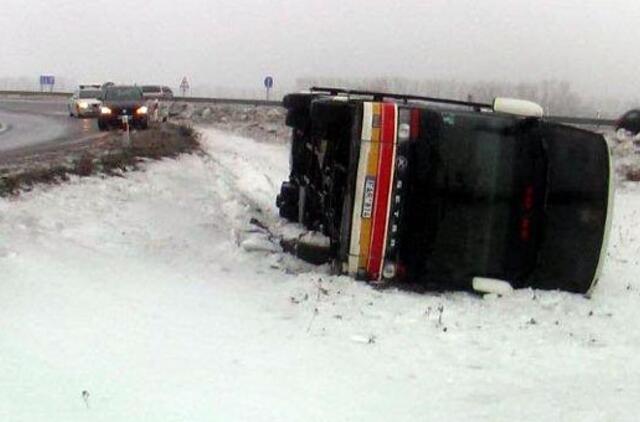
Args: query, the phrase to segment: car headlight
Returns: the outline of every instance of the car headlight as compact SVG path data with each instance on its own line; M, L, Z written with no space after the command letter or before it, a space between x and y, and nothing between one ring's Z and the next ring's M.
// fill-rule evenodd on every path
M102 106L104 107L101 107L101 114L106 115L111 114L112 112L110 108L106 107Z
M146 114L148 112L148 108L145 106L141 106L136 110L136 114Z
M83 109L87 109L89 105L87 104L89 103L83 102L79 102L78 105L79 108Z

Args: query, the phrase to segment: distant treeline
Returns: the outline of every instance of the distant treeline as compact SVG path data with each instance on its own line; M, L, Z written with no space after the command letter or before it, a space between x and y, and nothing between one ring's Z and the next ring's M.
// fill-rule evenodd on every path
M614 117L633 106L632 102L615 99L592 99L583 97L571 87L570 82L557 80L544 80L539 82L515 83L491 81L468 82L453 80L432 79L418 80L404 78L392 77L390 78L354 79L342 78L300 78L296 80L296 89L303 89L313 86L325 86L419 95L465 100L472 99L473 101L490 103L496 96L521 98L534 101L543 106L547 115L559 115L593 117L600 115L604 117Z

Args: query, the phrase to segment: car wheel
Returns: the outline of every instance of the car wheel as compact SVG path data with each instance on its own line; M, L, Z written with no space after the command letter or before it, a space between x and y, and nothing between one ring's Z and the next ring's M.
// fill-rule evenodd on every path
M281 186L281 190L276 199L276 204L279 209L279 215L284 218L292 222L298 222L299 192L299 187L288 182L284 182Z
M296 239L288 239L284 240L281 240L280 244L284 251L292 254L302 260L315 265L322 265L331 262L332 256L330 247L306 242L304 240Z
M311 118L314 129L322 131L335 125L340 125L348 123L350 115L349 105L347 103L329 100L317 100L311 106Z
M286 125L293 128L303 128L309 123L309 111L311 102L315 95L311 94L289 94L283 98L283 104L287 111L285 122Z
M285 125L289 127L302 129L308 124L309 118L308 110L298 110L292 109L287 111L285 121Z
M289 110L308 110L310 106L311 102L317 95L313 94L294 93L287 95L283 98L283 106Z

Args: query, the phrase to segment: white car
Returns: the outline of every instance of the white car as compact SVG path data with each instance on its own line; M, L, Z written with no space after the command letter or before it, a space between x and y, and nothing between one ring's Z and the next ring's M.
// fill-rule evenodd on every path
M70 117L97 117L100 113L100 108L102 103L101 99L102 92L99 87L81 85L79 89L75 91L73 95L69 99L67 106Z

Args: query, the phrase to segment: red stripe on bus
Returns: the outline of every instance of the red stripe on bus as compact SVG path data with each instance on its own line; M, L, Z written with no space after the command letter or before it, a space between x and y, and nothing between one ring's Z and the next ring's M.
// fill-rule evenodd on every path
M372 280L378 280L380 277L380 271L385 247L384 242L386 232L389 204L389 194L391 189L395 131L396 129L396 109L394 104L383 104L381 112L381 127L380 150L378 165L378 172L374 206L372 234L370 246L369 261L367 267L367 273Z
M413 140L420 138L420 109L414 108L411 109L410 124L410 139Z

